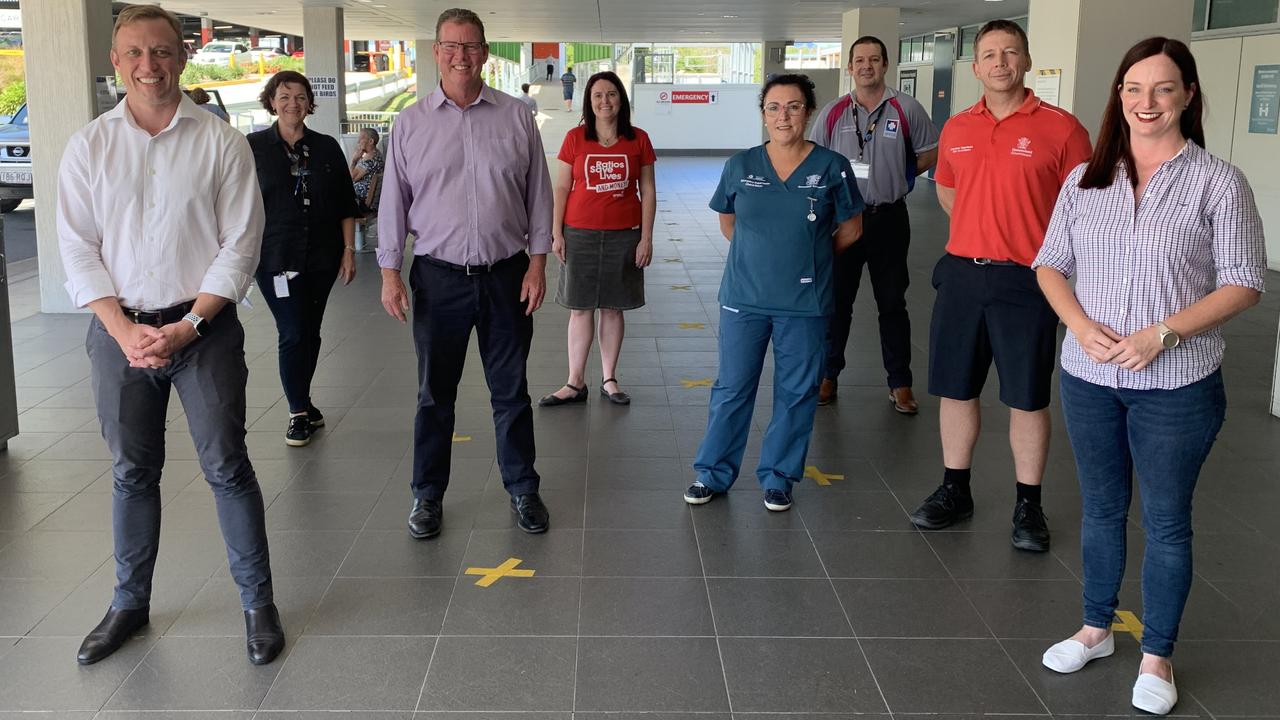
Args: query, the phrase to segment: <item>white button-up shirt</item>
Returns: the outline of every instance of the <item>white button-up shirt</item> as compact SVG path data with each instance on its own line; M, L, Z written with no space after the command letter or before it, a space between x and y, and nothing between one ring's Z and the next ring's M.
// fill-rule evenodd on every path
M1162 164L1150 179L1136 208L1133 187L1121 163L1110 188L1082 189L1078 187L1085 165L1075 168L1064 184L1034 266L1051 267L1066 276L1076 275L1075 294L1087 316L1126 337L1168 318L1227 284L1264 291L1266 260L1263 226L1248 182L1238 169L1189 141L1180 153ZM1085 353L1069 330L1062 346L1062 370L1080 379L1102 386L1139 390L1180 388L1205 378L1220 366L1226 345L1220 328L1212 328L1160 353L1144 370L1133 372L1113 363L1099 364Z
M57 211L58 243L68 279L65 285L76 307L104 297L115 297L125 307L154 311L192 300L201 292L237 301L244 299L258 262L265 216L251 149L244 136L222 120L202 110L184 95L170 124L154 137L137 125L124 100L72 136L61 159Z

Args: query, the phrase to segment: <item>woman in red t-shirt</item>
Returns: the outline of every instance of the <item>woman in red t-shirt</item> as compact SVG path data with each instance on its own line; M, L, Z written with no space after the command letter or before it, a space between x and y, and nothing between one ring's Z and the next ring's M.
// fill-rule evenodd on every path
M614 373L624 335L623 311L644 306L643 270L652 259L652 231L657 207L653 165L656 158L646 132L631 126L629 101L620 79L612 71L593 74L585 86L582 123L567 134L559 154L559 170L554 190L553 252L562 263L555 302L571 310L568 331L569 374L565 386L538 401L544 407L585 401L588 394L585 372L588 355L596 333L595 310L600 309L599 333L602 367L601 393L612 402L625 405L630 403L629 395L619 389Z

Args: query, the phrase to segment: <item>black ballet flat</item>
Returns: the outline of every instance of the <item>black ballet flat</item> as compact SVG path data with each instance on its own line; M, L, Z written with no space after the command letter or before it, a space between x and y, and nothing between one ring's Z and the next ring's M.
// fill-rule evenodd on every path
M539 407L552 407L567 404L580 403L585 402L588 396L588 390L585 386L579 387L566 383L565 386L575 391L575 394L567 398L562 398L552 393L541 398L538 402Z
M610 382L617 382L616 378L610 378L602 381L600 390L603 396L611 402L620 405L629 405L631 401L631 397L625 392L620 391L616 393L611 393L606 390L605 386ZM585 399L585 392L583 396Z

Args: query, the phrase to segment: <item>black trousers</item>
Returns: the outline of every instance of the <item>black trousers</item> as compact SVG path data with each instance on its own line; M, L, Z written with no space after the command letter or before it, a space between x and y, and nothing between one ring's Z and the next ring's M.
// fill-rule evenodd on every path
M258 272L255 277L265 300L275 319L278 330L278 363L282 384L291 414L306 411L311 405L311 385L318 362L321 345L321 327L328 297L337 277L337 271L301 273L288 282L289 296L282 298L276 297L273 273Z
M836 258L834 278L835 309L829 323L827 337L827 352L824 377L835 380L845 366L845 349L850 333L852 310L859 288L864 265L868 268L878 310L881 351L889 388L908 387L913 384L911 369L910 321L906 304L906 293L909 283L907 258L910 241L910 223L905 201L878 206L863 214L863 235L854 245Z
M537 492L540 479L534 468L535 448L533 417L525 369L532 339L533 322L520 299L522 281L530 260L523 252L494 265L491 272L469 275L459 270L438 266L422 256L415 257L409 278L413 294L413 331L418 360L418 400L414 431L414 461L411 488L416 499L441 499L448 485L457 393L472 329L476 330L482 364L490 393L496 437L498 463L505 487L513 495Z

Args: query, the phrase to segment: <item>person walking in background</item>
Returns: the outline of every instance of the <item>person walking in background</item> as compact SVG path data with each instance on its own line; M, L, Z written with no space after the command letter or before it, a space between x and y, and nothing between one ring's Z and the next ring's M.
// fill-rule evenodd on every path
M285 444L295 447L306 446L326 420L311 400L311 384L320 357L322 321L330 292L337 277L348 285L355 276L354 251L354 224L358 210L345 156L336 139L307 128L304 121L315 110L314 94L308 79L296 71L281 71L271 76L258 97L265 110L278 119L270 128L249 134L266 213L261 259L254 276L278 328L278 365L289 413L285 434Z
M582 124L568 132L560 150L558 174L554 189L553 252L563 263L555 302L571 310L568 328L569 373L565 386L539 400L541 407L581 402L587 398L586 365L596 328L596 309L600 316L598 329L602 370L601 394L616 404L630 404L630 396L618 387L615 372L624 336L624 311L644 306L644 270L652 260L652 235L657 203L654 173L655 154L647 134L630 123L631 108L623 83L613 71L593 74L585 86Z
M572 112L572 103L574 95L574 89L577 79L573 72L573 68L570 66L560 79L562 84L563 93L563 97L565 104L566 112Z
M1111 627L1125 570L1128 515L1135 474L1140 493L1145 544L1142 565L1142 660L1132 694L1132 706L1161 716L1172 711L1178 697L1170 660L1192 581L1192 498L1200 471L1224 422L1226 402L1221 366L1225 344L1220 326L1261 299L1267 265L1262 223L1250 186L1240 170L1204 150L1204 96L1193 55L1182 41L1153 36L1129 49L1115 76L1095 151L1087 164L1074 169L1062 189L1035 266L1041 289L1068 329L1062 348L1061 401L1075 458L1082 498L1083 626L1075 635L1049 648L1041 662L1052 670L1067 674L1115 651Z
M517 97L519 100L529 107L532 115L536 116L538 113L538 106L536 100L529 93L531 86L528 82L521 85L521 95Z

